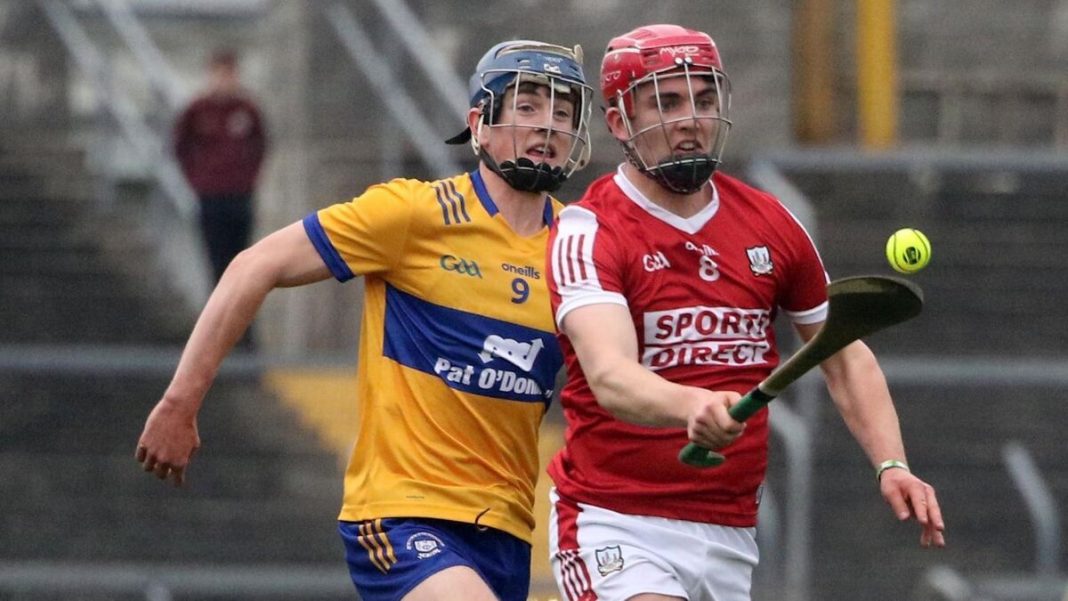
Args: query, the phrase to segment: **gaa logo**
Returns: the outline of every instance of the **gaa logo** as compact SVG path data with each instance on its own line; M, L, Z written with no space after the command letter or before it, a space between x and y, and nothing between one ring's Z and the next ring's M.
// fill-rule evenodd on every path
M482 274L478 265L475 261L471 261L452 255L444 255L440 257L439 265L443 270L455 272L464 275L475 277L482 278Z

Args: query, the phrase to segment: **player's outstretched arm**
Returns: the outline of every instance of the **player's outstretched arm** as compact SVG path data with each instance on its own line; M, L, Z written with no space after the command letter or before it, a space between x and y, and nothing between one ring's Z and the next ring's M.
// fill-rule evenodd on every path
M273 233L237 256L228 267L204 308L186 345L171 383L149 416L137 446L135 457L145 470L178 486L184 483L186 469L193 454L200 445L196 421L196 416L224 358L248 328L268 293L274 288L303 285L328 278L330 273L305 233L302 224L298 222Z
M619 419L641 425L661 427L686 427L691 441L706 448L719 449L733 441L745 427L731 418L727 409L741 397L737 392L708 390L673 383L644 367L638 360L638 342L629 311L621 305L605 303L584 306L573 309L565 316L562 326L574 348L586 378L599 404Z
M821 365L831 395L848 428L865 452L874 468L893 464L891 468L882 470L879 479L880 492L899 520L906 520L914 516L922 528L920 543L924 546L944 547L944 523L934 488L914 475L908 470L898 417L883 373L873 353L863 342L857 340L844 348ZM820 324L797 326L802 338L807 341L818 331Z

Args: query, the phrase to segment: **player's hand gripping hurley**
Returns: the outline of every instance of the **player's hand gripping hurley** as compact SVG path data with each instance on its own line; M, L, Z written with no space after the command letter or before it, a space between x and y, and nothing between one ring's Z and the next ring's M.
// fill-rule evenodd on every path
M741 423L765 406L791 384L813 368L852 342L891 326L911 319L921 312L923 303L923 292L917 285L899 278L882 276L855 276L832 281L828 287L829 308L827 320L815 336L757 386L740 399L729 411L732 418ZM724 462L724 455L689 442L679 453L679 458L683 463L702 468L718 466Z

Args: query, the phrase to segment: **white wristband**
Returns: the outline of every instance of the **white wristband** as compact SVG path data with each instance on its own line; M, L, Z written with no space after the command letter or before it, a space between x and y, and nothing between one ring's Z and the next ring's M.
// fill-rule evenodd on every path
M904 469L906 472L910 472L908 465L902 461L894 459L890 459L880 463L876 470L876 476L877 482L881 482L881 477L886 470L896 468Z

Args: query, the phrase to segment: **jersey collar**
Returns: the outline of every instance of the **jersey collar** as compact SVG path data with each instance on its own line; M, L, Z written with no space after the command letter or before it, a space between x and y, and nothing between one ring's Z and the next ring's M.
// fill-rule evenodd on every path
M470 175L474 189L482 205L490 216L496 215L499 211L496 205L485 186L485 182L477 168L468 175ZM544 199L545 203L543 213L543 221L546 226L551 226L553 222L553 211L551 199L547 194Z
M614 182L629 199L652 216L688 234L694 234L705 226L717 212L719 207L719 199L718 192L711 179L708 183L712 190L712 200L697 213L688 218L681 217L656 204L647 198L625 175L621 164L613 178Z

